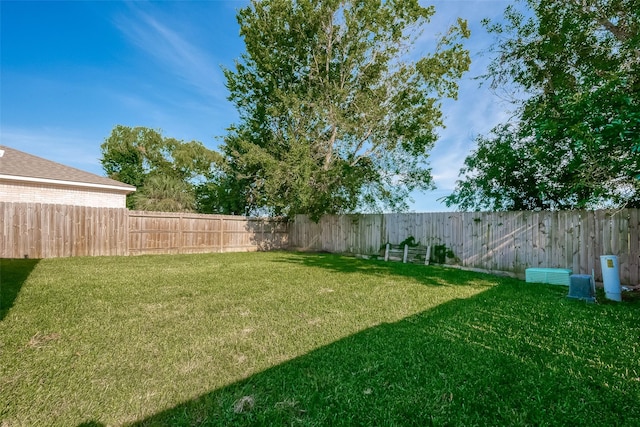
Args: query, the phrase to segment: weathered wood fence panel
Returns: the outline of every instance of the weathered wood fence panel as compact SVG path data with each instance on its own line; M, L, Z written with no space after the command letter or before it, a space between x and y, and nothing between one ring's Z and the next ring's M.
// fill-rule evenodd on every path
M129 253L134 254L167 253L200 253L246 251L281 249L287 247L288 235L288 229L287 224L281 221L270 219L220 215L210 215L186 213L169 213L138 211L130 211L129 216L130 229L129 234Z
M295 248L343 253L378 254L386 243L397 244L412 236L423 245L444 245L453 255L446 263L492 271L507 271L523 278L526 267L570 268L574 273L590 274L594 271L597 280L601 280L600 255L615 255L619 257L621 283L635 285L640 283L640 209L624 209L614 211L552 211L530 212L463 212L392 214L377 214L325 216L316 224L300 214L290 227L290 246Z
M28 203L12 203L0 202L0 228L2 232L0 243L0 258L40 258L109 255L128 255L127 241L128 217L126 209L122 209Z
M218 215L130 211L126 209L101 208L61 205L0 202L0 258L43 258L81 256L196 253L266 250L286 248L288 243L288 223L275 219L253 218Z

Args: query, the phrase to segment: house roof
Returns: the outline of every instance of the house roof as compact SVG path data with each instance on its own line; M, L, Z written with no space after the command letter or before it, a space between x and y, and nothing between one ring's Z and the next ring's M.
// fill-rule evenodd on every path
M133 192L137 188L127 184L55 162L17 150L0 144L0 180L9 180L79 186Z

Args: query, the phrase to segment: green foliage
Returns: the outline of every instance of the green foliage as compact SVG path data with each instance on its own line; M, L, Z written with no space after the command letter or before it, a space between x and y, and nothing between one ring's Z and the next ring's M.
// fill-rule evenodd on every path
M439 264L445 264L447 258L451 259L455 261L459 261L454 252L449 248L445 245L441 244L439 245L434 245L432 248L430 261Z
M255 205L248 206L246 202L246 188L242 186L242 182L238 181L223 173L214 173L210 179L195 186L196 204L196 210L201 213L212 214L247 215L256 212L252 209ZM226 165L221 165L222 170L226 169Z
M195 141L186 142L162 136L158 131L142 127L128 127L117 124L101 146L102 156L101 161L105 173L111 178L137 187L137 192L128 196L127 205L130 209L179 211L192 210L196 207L196 189L213 176L220 161L220 155L204 146L201 142Z
M507 125L496 126L488 137L477 137L477 146L473 153L466 158L461 173L465 178L457 183L456 192L444 199L449 206L455 205L462 210L489 210L493 211L508 210L531 210L568 209L579 207L579 200L585 201L588 195L581 185L581 178L588 165L580 165L580 158L568 163L573 167L560 168L554 167L554 162L562 162L563 151L558 147L544 144L537 145L516 125ZM557 181L563 182L564 186L556 185Z
M154 175L147 178L144 185L140 190L133 194L133 203L136 209L147 211L177 212L190 211L194 211L196 204L195 195L192 188L189 184L174 177L165 175Z
M411 236L409 236L398 245L402 246L407 245L410 247L420 246L420 241L416 242L415 237Z
M446 260L446 246L444 245L434 245L432 249L432 256L431 261L435 262L439 264L444 264Z
M478 148L466 159L456 191L444 201L463 209L561 209L602 207L606 205L640 207L640 154L634 149L640 142L640 5L637 0L574 1L544 0L540 1L520 1L530 10L522 12L513 4L506 9L504 23L487 23L487 28L497 36L496 55L486 77L490 79L492 87L519 92L525 99L517 101L517 117L510 124L497 126L489 136L477 138Z
M226 160L225 185L236 190L233 203L244 202L245 211L264 209L274 214L291 216L302 212L316 219L326 213L342 213L385 206L394 210L406 207L405 199L412 190L432 188L431 172L425 164L436 137L435 130L442 125L439 98L456 97L458 80L469 65L469 56L458 40L470 36L465 22L460 20L442 37L433 54L414 60L409 59L410 48L434 12L433 8L423 8L415 1L353 1L269 0L255 1L237 13L246 50L233 70L225 70L230 97L240 112L240 123L231 127L222 148Z

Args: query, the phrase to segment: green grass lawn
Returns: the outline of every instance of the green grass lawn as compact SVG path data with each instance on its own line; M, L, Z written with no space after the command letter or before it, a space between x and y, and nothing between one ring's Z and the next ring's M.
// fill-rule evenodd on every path
M1 427L29 425L93 426L104 425L418 425L567 425L640 425L640 301L592 304L566 299L566 287L526 283L516 280L450 269L359 260L330 254L256 253L166 256L76 258L41 260L2 260L0 267L0 423Z

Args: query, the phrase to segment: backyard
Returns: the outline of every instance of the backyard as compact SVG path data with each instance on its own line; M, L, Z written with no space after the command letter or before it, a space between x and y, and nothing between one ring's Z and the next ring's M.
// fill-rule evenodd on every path
M37 425L91 426L110 425L465 425L640 425L640 299L606 303L600 294L596 304L566 299L566 287L526 283L518 280L434 266L405 265L322 254L265 252L259 253L0 260L0 426Z

